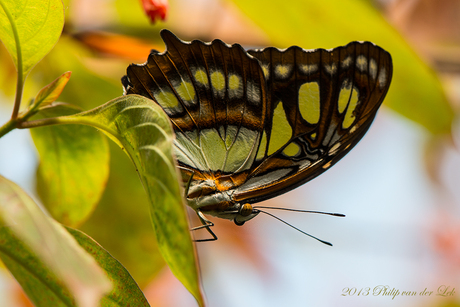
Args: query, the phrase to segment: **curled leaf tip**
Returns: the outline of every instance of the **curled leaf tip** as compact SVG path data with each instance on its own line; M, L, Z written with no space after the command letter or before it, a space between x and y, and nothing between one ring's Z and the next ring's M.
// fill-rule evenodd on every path
M59 97L70 78L72 72L68 71L60 76L49 84L40 90L35 99L34 103L37 107L39 105L43 106L48 105L54 102Z

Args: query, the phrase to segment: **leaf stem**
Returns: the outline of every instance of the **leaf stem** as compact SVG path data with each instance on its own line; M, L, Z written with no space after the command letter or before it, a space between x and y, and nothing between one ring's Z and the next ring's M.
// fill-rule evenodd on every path
M12 119L6 123L2 126L0 128L0 138L11 131L16 128L17 124L17 120L14 120Z
M17 69L18 73L17 78L17 83L15 100L12 114L11 119L13 120L17 118L19 113L20 104L22 99L23 89L25 78L23 70L23 66L22 51L18 33L13 17L9 11L4 3L0 0L0 5L5 13L10 23L15 41L16 45L17 63Z
M17 118L18 116L20 106L22 98L24 82L25 81L23 77L22 66L21 69L18 69L18 74L16 92L15 100L14 104L13 111L11 118L13 120Z
M34 128L52 125L63 124L67 124L69 123L63 120L62 121L62 117L56 117L52 118L40 119L37 120L22 122L16 126L19 129Z
M103 131L111 135L116 138L119 137L119 133L116 130L110 129L106 126L102 124L100 124L96 121L89 120L83 116L77 116L87 112L83 112L74 115L62 116L50 118L40 119L30 121L26 121L20 122L16 125L16 128L21 129L34 128L53 125L74 124L87 125Z

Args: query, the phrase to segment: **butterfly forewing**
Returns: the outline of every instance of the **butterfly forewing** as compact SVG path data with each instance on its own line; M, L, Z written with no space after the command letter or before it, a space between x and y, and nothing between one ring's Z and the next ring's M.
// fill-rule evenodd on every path
M140 94L151 98L161 105L172 121L176 132L176 155L183 172L187 178L194 172L194 180L216 179L233 183L243 183L246 177L235 173L248 173L257 152L266 114L266 89L264 76L258 61L247 54L241 46L236 44L231 46L217 40L209 44L198 41L187 43L180 40L168 31L162 31L162 36L167 48L165 53L152 52L146 64L129 66L124 84L127 94ZM238 180L229 177L237 174Z

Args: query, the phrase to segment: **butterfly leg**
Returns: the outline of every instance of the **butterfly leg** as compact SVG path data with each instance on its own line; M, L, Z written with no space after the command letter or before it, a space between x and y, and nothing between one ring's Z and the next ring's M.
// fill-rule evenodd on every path
M201 211L197 211L197 214L199 218L203 225L192 228L191 231L198 230L204 228L211 234L212 238L194 240L194 242L199 242L214 241L218 239L217 237L210 228L210 227L214 226L214 223L209 220L205 217Z
M193 242L200 242L213 241L217 240L217 237L210 228L210 227L214 226L214 223L207 219L202 212L197 210L197 214L200 220L203 225L191 228L191 231L200 230L198 229L206 228L207 231L211 234L212 238L206 239L193 240L195 241ZM194 174L193 172L184 188L184 197L187 201L189 189L195 172Z
M187 201L188 195L188 194L192 180L195 173L196 172L193 172L184 188L184 197Z

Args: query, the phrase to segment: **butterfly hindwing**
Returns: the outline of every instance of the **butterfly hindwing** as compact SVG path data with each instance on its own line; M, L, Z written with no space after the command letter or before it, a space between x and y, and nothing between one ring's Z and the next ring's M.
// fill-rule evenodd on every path
M340 47L330 50L319 49L307 51L295 46L283 51L272 47L261 50L252 50L247 52L260 60L267 80L268 104L270 105L265 128L267 143L264 154L260 154L247 181L234 195L234 199L247 201L251 203L264 200L288 191L316 177L333 165L351 150L367 131L389 87L392 71L390 55L379 47L367 42L363 43L353 42L344 47Z

